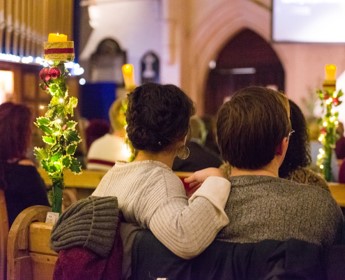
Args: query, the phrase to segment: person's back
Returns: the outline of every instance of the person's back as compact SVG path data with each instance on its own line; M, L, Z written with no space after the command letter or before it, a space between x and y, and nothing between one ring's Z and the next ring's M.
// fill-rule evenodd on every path
M100 119L93 119L89 121L87 126L85 130L85 134L86 150L87 151L89 150L92 143L96 140L108 133L109 133L110 129L110 125L109 124L106 120Z
M103 136L97 139L92 143L88 152L87 158L87 169L98 170L103 170L107 171L118 161L128 161L129 157L129 151L126 143L124 138L116 135L107 133Z
M11 225L18 214L27 207L34 205L45 205L49 206L46 189L44 183L32 161L26 157L27 150L29 146L31 138L31 127L32 115L29 109L24 105L8 102L0 105L0 188L4 188L9 219L9 225Z
M184 160L178 159L180 158L175 158L172 170L176 171L193 172L202 169L210 167L219 167L222 163L222 162L219 156L205 146L206 134L207 134L205 126L202 120L198 116L193 116L190 120L190 133L189 138L186 144L190 151L190 154L188 158Z
M268 239L277 240L286 240L293 238L317 244L326 245L330 245L334 242L341 219L341 213L335 202L328 191L317 186L305 185L279 178L275 178L270 176L235 176L230 179L232 187L230 196L227 204L225 210L231 221L230 225L225 227L218 236L217 238L231 242L247 243L256 242Z
M206 130L207 130L207 134L205 142L205 147L209 148L212 151L219 156L220 156L219 148L217 144L216 137L216 118L212 115L203 115L201 118L205 124Z
M117 161L128 161L130 157L130 151L128 146L125 141L125 115L123 103L125 100L120 98L113 102L109 110L109 118L111 123L112 131L111 133L108 133L97 139L92 143L88 151L87 158L87 169L109 170Z
M264 240L287 240L292 238L322 245L330 245L335 241L337 233L341 230L343 219L341 211L329 192L318 186L309 186L278 178L278 170L284 159L288 146L292 128L289 119L289 107L287 99L283 95L269 89L258 87L250 87L237 92L219 111L217 125L218 141L223 158L231 164L231 192L225 210L231 222L219 233L219 238L230 242L249 243Z

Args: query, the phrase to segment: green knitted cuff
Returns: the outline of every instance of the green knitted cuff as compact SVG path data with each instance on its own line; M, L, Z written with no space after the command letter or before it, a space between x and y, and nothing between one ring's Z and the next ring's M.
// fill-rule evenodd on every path
M91 197L93 196L80 200L73 204L62 214L52 230L51 240L52 248L57 251L77 246L87 248L102 257L107 257L112 248L119 220L119 211L116 197Z

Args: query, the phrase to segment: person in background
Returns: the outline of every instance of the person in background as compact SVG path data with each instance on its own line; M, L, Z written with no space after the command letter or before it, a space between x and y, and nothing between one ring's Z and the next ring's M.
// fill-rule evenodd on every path
M190 131L188 136L187 145L188 149L190 150L190 154L188 158L184 160L178 159L180 158L175 158L172 169L175 171L193 172L202 169L209 167L219 167L222 163L220 156L219 156L205 146L205 142L207 133L205 126L201 118L194 116L190 118Z
M95 140L91 145L88 151L87 156L87 161L86 168L89 169L99 170L103 170L107 171L118 161L128 161L131 155L130 150L128 146L125 141L125 134L126 136L125 127L125 113L123 103L126 99L120 98L113 102L109 110L109 117L111 125L112 131L111 133L107 133L103 136Z
M343 160L345 157L345 145L344 128L344 124L341 122L338 123L337 131L338 139L336 142L335 152L338 160Z
M160 85L152 83L148 83L138 87L128 95L128 108L126 112L127 128L128 137L137 152L136 156L132 162L118 162L104 176L91 196L116 196L120 210L126 223L132 225L134 229L125 233L125 226L121 225L121 236L124 243L125 258L123 272L127 277L130 273L127 265L130 261L130 249L132 245L129 237L133 235L135 228L145 228L150 229L157 239L176 255L182 258L189 259L199 254L213 241L217 234L229 221L223 208L228 198L230 187L229 181L221 177L211 176L188 198L182 182L176 174L171 169L176 155L182 158L187 156L185 144L189 126L189 120L194 111L193 103L187 95L179 88L173 85Z
M289 144L290 138L294 136L289 117L290 112L288 99L282 94L273 90L262 87L249 87L238 91L232 96L231 100L222 105L218 114L217 127L218 142L223 159L231 165L231 192L225 210L231 221L219 234L217 239L237 243L253 243L265 240L272 240L283 241L291 239L295 239L326 247L330 246L341 239L343 220L343 216L340 208L327 190L318 186L301 184L290 180L279 178L279 168L282 164ZM210 174L209 170L202 170L185 179L191 186L200 185Z
M345 184L345 160L343 160L339 168L339 183Z
M320 170L318 166L317 165L317 157L322 146L321 142L318 140L320 133L320 127L317 121L316 120L312 120L308 123L310 147L311 159L311 161L310 168L316 172L320 172ZM339 172L339 166L338 164L336 154L334 149L332 152L331 165L332 173L332 177L331 181L334 182L338 182Z
M205 115L201 117L201 118L204 123L206 128L207 134L204 145L209 149L219 156L220 156L220 154L216 139L216 118L212 115Z
M92 143L96 140L108 133L109 133L110 129L110 125L109 125L108 121L107 121L103 119L93 119L89 121L87 126L85 130L86 145L86 149L87 151L89 150Z
M309 167L311 163L311 159L309 143L307 123L303 113L296 103L289 99L290 111L290 119L292 128L294 132L292 136L289 140L289 145L283 162L279 169L279 177L294 181L300 183L312 185L318 185L328 190L329 190L327 183L320 175L315 172Z
M4 189L9 220L10 227L18 214L27 207L35 205L44 205L49 206L46 187L36 168L34 162L27 157L28 149L31 142L31 138L33 118L31 111L27 106L10 102L5 102L0 105L0 188Z

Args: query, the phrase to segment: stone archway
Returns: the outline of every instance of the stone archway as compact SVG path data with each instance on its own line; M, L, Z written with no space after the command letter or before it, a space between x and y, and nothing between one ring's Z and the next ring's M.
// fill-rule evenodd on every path
M205 101L204 112L208 114L214 115L225 99L232 95L235 91L241 88L252 85L269 86L284 91L285 81L284 69L277 55L270 45L260 36L252 30L245 28L235 36L229 40L219 53L210 70L208 76L205 91Z
M271 11L268 9L261 8L256 4L250 1L232 0L231 5L223 5L224 3L217 5L211 4L203 6L203 12L191 32L186 45L187 47L183 49L182 60L186 62L181 65L181 86L189 94L196 104L197 114L202 115L205 111L205 92L209 70L209 62L217 59L218 55L229 40L246 28L251 30L257 34L269 44L270 42L270 19ZM284 67L285 72L291 63L288 55L281 46L271 45ZM289 86L288 79L292 80L285 74L285 91Z

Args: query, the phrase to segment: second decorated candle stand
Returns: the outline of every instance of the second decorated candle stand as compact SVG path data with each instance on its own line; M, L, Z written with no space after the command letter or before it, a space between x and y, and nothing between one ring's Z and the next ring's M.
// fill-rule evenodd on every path
M343 92L340 90L336 90L336 66L331 64L325 66L325 79L323 84L323 88L317 91L318 96L321 101L322 109L321 126L319 139L320 143L321 141L322 147L319 152L317 160L317 164L321 171L324 177L328 181L332 181L332 156L336 141L336 131L338 124L338 117L339 113L335 108L341 104L341 97L343 96ZM333 178L336 180L339 178Z

